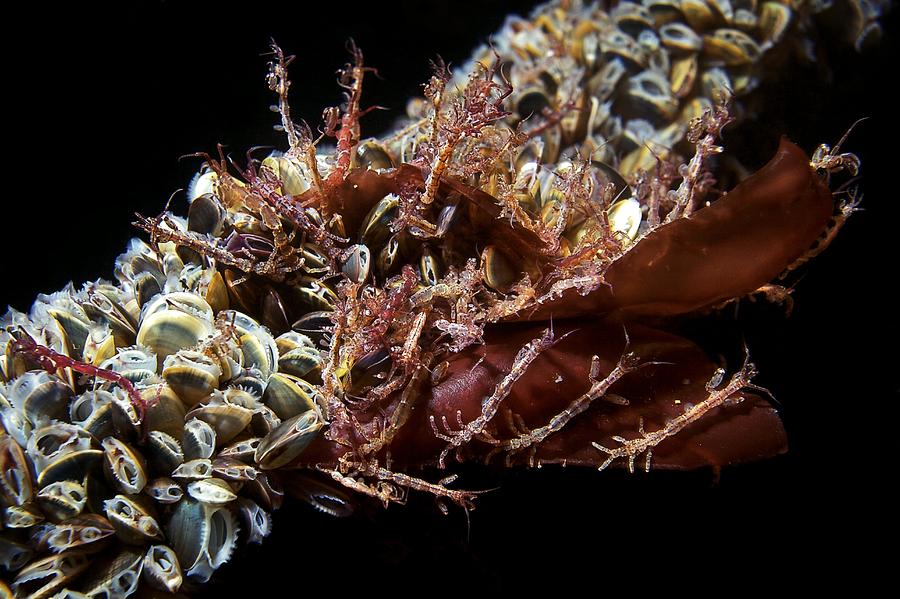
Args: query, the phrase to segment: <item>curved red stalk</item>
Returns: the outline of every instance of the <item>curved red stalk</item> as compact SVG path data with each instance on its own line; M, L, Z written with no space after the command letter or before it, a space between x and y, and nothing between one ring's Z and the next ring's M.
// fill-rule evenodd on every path
M50 374L55 374L58 370L69 368L76 372L118 384L127 394L137 413L139 423L143 423L148 406L146 402L128 379L119 373L111 370L100 368L59 353L49 347L36 343L25 331L12 331L15 338L14 345L14 351L30 357L42 368Z

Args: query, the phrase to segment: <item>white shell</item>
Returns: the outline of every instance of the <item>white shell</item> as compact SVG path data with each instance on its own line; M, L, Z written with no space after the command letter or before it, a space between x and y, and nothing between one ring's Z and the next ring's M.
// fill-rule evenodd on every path
M622 234L630 240L634 240L638 232L642 218L641 207L639 202L633 198L628 198L615 203L608 209L608 215L611 231Z

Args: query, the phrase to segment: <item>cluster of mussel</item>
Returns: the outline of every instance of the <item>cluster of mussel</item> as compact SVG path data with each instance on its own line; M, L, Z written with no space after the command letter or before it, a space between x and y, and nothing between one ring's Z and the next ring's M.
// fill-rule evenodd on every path
M136 238L116 263L117 286L101 281L39 297L28 315L11 310L2 320L5 354L0 360L0 505L3 511L0 538L0 566L8 573L15 596L46 597L56 594L123 597L135 591L141 581L163 591L176 592L186 580L203 581L228 560L240 539L258 544L271 530L270 512L279 507L283 494L273 470L298 454L323 426L315 387L322 360L312 338L291 330L276 337L253 317L229 307L246 300L246 288L236 291L230 270L223 275L186 249L160 243L160 253ZM16 348L15 331L60 354L130 380L144 405L136 405L121 384L82 376L66 367L49 373ZM208 195L193 203L190 218L169 220L187 230L215 200Z
M617 191L608 207L612 234L627 245L649 227L644 184L661 163L674 163L693 152L690 125L726 99L733 100L731 116L741 119L746 110L741 100L757 87L765 72L794 52L811 52L812 28L821 21L838 21L859 49L880 37L881 4L851 0L833 3L744 0L644 0L637 2L598 3L561 2L541 5L527 19L511 15L489 46L474 53L472 62L459 70L450 84L461 90L476 64L487 65L500 61L499 75L508 82L513 92L504 105L510 115L497 125L529 135L508 161L495 161L489 170L463 180L494 197L511 188L522 210L540 227L560 230L560 252L564 256L596 228L596 222L575 210L560 210L565 198L558 179L577 161L589 159L596 189L612 183ZM361 144L358 165L381 170L416 160L431 134L429 101L419 98L409 102L406 126L380 140ZM366 235L372 250L372 265L385 275L404 253L421 262L423 273L441 262L438 252L403 235L390 237L388 224L396 212L396 198L388 198L376 209L380 217ZM481 256L487 285L506 292L515 278L508 255L489 246ZM436 219L439 239L455 217L451 206ZM745 175L737 165L737 177Z
M878 19L886 3L857 0L819 2L764 0L644 0L594 4L571 2L552 3L539 7L528 19L510 16L499 34L492 38L492 46L475 54L475 61L489 63L495 51L505 63L504 74L512 85L509 125L540 126L547 111L562 118L531 142L516 164L516 169L533 160L549 165L578 153L604 163L618 163L618 171L627 178L641 170L650 170L673 150L688 150L687 134L691 121L725 97L741 98L757 88L765 72L794 52L813 62L812 24L831 23L859 49L873 45L882 35ZM398 141L397 154L409 156L414 139ZM411 115L423 111L421 102L410 104ZM743 106L735 105L738 117Z
M380 193L364 215L326 222L311 206L303 218L347 244L340 252L341 273L333 272L334 256L306 238L292 237L258 211L220 199L216 172L206 171L191 184L188 218L165 215L150 228L183 231L206 245L133 242L114 267L117 284L99 281L38 298L28 315L11 310L0 322L0 491L0 562L17 597L129 596L142 583L172 593L190 580L205 581L229 558L240 539L259 543L271 530L270 512L280 506L282 493L276 470L296 458L325 425L319 388L332 312L341 300L334 281L386 286L405 265L414 265L416 291L439 285L449 270L480 262L484 284L503 293L528 270L458 224L462 212L451 188L434 205L435 230L425 237L392 230L402 202L397 193ZM561 178L577 154L591 159L591 176L617 189L602 221L623 245L646 231L647 208L626 181L684 143L691 122L710 108L723 91L740 96L756 86L759 65L791 27L798 27L828 3L743 0L647 0L617 3L611 10L549 4L527 19L511 18L492 42L513 90L505 125L531 135L509 162L495 161L491 171L469 177L464 191L491 199L509 191L530 217L560 232L560 252L577 247L598 223L581 213L560 226ZM427 103L412 102L411 123L383 139L358 144L351 166L389 181L394 168L421 158L416 149L430 135ZM314 186L309 164L277 153L261 162L285 198L301 196ZM18 346L22 334L56 354L128 380L140 402L116 379L87 376L67 367L48 368ZM849 0L858 46L878 33L879 4ZM381 349L348 366L375 372L389 360ZM319 154L318 165L326 176L336 159ZM337 494L321 509L341 509ZM273 255L289 260L272 267ZM223 261L201 249L222 252Z

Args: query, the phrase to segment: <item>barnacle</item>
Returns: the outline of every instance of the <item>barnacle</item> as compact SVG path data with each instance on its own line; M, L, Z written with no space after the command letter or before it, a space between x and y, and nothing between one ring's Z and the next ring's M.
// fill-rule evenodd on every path
M688 468L724 465L782 453L786 439L776 412L753 387L750 362L717 365L689 340L664 330L673 317L715 309L749 294L786 292L770 281L821 251L855 206L854 198L833 200L826 183L830 175L859 167L852 155L824 148L812 158L785 140L770 163L751 177L713 162L724 125L749 108L756 81L789 41L807 37L817 19L812 5L701 3L620 3L609 11L567 3L542 7L527 19L511 18L489 46L453 74L439 62L423 94L392 133L363 142L367 65L355 45L338 82L348 91L344 105L324 112L323 140L289 113L287 57L273 45L268 78L288 147L262 159L209 156L186 192L190 203L185 219L170 212L136 218L150 242L134 240L116 262L113 282L97 281L38 298L27 315L11 310L3 320L3 555L15 593L45 597L69 586L87 593L130 594L142 583L165 591L208 580L234 553L239 538L258 543L272 531L272 512L282 503L282 485L324 512L341 513L356 493L394 504L415 492L470 509L480 494L455 485L457 462ZM860 47L878 30L876 15L862 15L852 39ZM745 179L724 195L713 177Z

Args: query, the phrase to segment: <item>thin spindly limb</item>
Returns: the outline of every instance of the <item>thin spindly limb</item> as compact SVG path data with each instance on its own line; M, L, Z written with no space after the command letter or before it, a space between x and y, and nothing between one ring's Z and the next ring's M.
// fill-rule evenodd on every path
M374 498L382 502L385 508L392 502L399 503L405 503L405 495L396 486L388 484L383 484L374 486L362 480L358 480L352 476L341 473L339 470L320 467L317 469L324 473L340 484L351 490Z
M445 498L467 510L475 509L473 501L479 492L472 491L449 489L442 484L431 483L422 479L393 471L380 467L372 466L368 471L375 477L382 481L391 482L403 488L429 493L439 498ZM452 478L443 480L456 480Z
M217 263L235 268L247 274L253 274L278 280L291 273L301 270L304 266L303 258L297 256L293 249L288 246L282 249L275 247L269 257L264 260L255 259L248 251L242 255L227 249L208 237L194 232L180 230L169 216L165 214L155 217L145 217L136 213L137 220L132 225L151 234L151 243L170 242L193 250L208 258L214 259Z
M287 76L288 67L293 60L293 56L285 57L280 47L273 40L271 47L275 60L270 63L267 81L270 90L276 93L279 101L277 109L281 118L281 128L288 137L289 148L288 155L295 157L303 162L311 176L311 187L317 191L322 191L322 180L318 169L315 146L309 126L302 122L298 124L292 120L288 99L288 94L290 82Z
M495 415L501 403L510 393L514 384L522 377L527 369L542 352L552 346L554 342L552 330L548 328L543 331L541 337L533 339L520 350L514 360L511 369L495 387L493 393L482 402L482 413L474 420L467 424L463 423L461 412L457 411L456 416L460 429L455 431L451 429L446 416L442 417L443 426L446 433L440 431L433 415L429 417L435 436L449 443L440 454L439 461L440 468L444 468L447 455L452 451L468 443L477 435L484 435L486 426Z
M427 366L433 359L432 353L426 353L419 364L409 377L401 394L400 400L388 419L384 428L376 438L360 447L358 453L363 456L368 456L376 454L383 449L389 446L397 433L407 421L418 396L421 383L429 372ZM400 379L405 381L406 377Z
M674 193L675 205L665 219L666 223L672 222L678 218L690 216L708 190L711 184L711 178L704 166L709 158L722 152L723 148L715 143L720 136L722 128L732 120L727 106L730 99L726 100L691 123L688 139L695 145L695 152L690 161L678 171L684 178Z
M512 92L512 87L499 71L500 61L499 56L489 68L479 64L460 96L453 100L445 112L441 99L443 93L443 84L434 84L433 96L437 101L433 101L432 138L431 142L434 153L425 183L425 189L420 199L421 204L428 205L434 201L442 175L450 164L454 151L463 140L479 138L485 128L510 114L503 109L503 103ZM438 73L436 77L438 82L449 75Z
M588 409L594 400L604 397L610 387L627 374L638 368L638 359L636 355L630 352L625 352L617 364L604 378L600 379L600 363L598 355L593 356L590 374L591 387L588 391L574 400L562 411L550 419L547 425L529 431L525 431L513 438L495 442L496 446L487 457L485 461L489 461L499 451L515 452L531 447L535 447L549 436L561 430L574 418Z
M828 228L823 236L802 256L789 265L780 278L784 277L821 253L833 242L839 232L852 214L861 210L859 207L862 197L857 194L855 188L847 192L849 199L843 200L838 206L838 213L833 217L833 221Z
M435 484L420 478L393 471L380 466L375 462L357 462L342 458L340 469L317 468L332 477L332 479L349 488L380 500L386 506L391 503L405 503L408 489L430 494L437 498L447 499L467 510L474 509L473 501L479 492L453 489L444 486L456 480L455 476L448 477ZM374 479L374 483L366 481Z
M699 420L711 410L721 406L736 396L741 389L748 387L756 371L748 356L740 370L733 375L726 386L718 390L714 388L716 380L722 376L718 370L707 386L709 394L704 400L686 409L683 413L668 421L662 428L648 433L644 429L643 419L639 424L639 436L634 439L626 439L618 435L612 438L620 444L617 448L608 448L598 443L591 443L595 448L607 455L606 460L600 465L599 470L605 469L616 459L623 458L627 460L629 471L634 472L635 460L643 453L645 457L645 471L649 471L652 458L653 449L666 439L675 435L691 424ZM737 402L741 401L743 397L738 397Z

